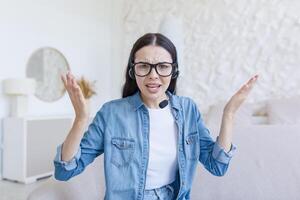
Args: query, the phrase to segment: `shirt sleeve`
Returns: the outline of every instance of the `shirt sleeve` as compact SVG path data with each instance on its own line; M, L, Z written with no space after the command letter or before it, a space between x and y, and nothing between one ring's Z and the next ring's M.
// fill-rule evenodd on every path
M59 163L62 166L68 171L75 169L77 165L76 162L76 160L79 160L81 155L81 148L79 148L75 156L69 161L62 161L61 156L63 144L62 144L57 147L57 151L54 161L55 163Z
M62 144L57 147L57 151L56 155L54 159L54 165L55 169L54 174L55 179L63 181L66 181L82 172L88 164L92 163L96 157L104 153L104 137L105 123L103 115L103 109L101 109L96 115L86 131L85 132L78 149L76 154L70 161L66 162L61 160L61 156L63 144Z
M200 113L195 103L193 101L193 111L195 114L198 132L199 134L199 139L200 151L199 160L210 173L217 176L223 176L226 172L228 168L231 159L236 149L235 145L231 145L231 148L229 152L226 152L217 142L212 139L210 132L205 125L202 118Z
M223 147L222 148L218 142L218 136L217 139L214 145L212 155L214 159L222 163L227 164L228 164L233 156L236 149L236 146L232 144L231 143L231 147L229 151L227 152L225 151Z

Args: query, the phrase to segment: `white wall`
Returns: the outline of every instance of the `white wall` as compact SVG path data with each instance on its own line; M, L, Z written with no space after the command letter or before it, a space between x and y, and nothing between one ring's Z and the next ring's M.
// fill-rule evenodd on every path
M160 23L164 16L172 15L182 19L184 34L184 51L183 57L185 66L185 74L180 81L178 87L179 94L192 97L200 106L202 111L206 111L210 105L229 98L251 76L258 73L260 78L255 88L249 97L248 101L260 101L270 98L300 95L300 70L299 66L300 60L300 1L292 0L237 0L233 1L223 0L170 0L128 0L124 8L123 15L125 31L125 49L128 51L135 40L146 32L157 32Z
M111 71L117 69L112 69L112 63L117 65L121 59L114 59L113 63L110 56L114 51L114 57L118 56L114 49L118 44L112 42L112 31L119 28L118 15L116 11L120 10L120 5L116 6L117 10L111 9L115 1L103 0L45 0L41 1L35 0L28 0L20 1L14 0L8 1L0 0L0 58L0 87L2 92L2 80L6 78L19 77L25 77L26 64L32 52L41 47L46 46L54 47L64 54L70 66L72 72L77 76L83 75L90 80L97 80L96 90L97 96L92 97L92 115L96 112L104 102L114 97L118 97L119 88L115 88L121 84L117 84L115 78L111 79ZM28 115L35 116L66 115L73 115L73 108L66 92L63 98L53 103L46 103L39 100L33 96L29 98L29 111ZM7 116L9 112L8 108L9 104L8 99L1 91L0 96L0 119ZM114 33L114 39L120 41L118 34ZM2 134L2 127L0 126L0 137Z
M121 98L122 91L122 87L125 81L125 75L126 67L128 60L129 52L125 51L124 47L125 43L124 41L125 37L124 32L124 27L123 14L124 6L126 2L126 0L111 0L111 8L112 6L111 15L111 22L112 26L111 33L111 69L111 77L112 86L113 90L111 92L111 96L113 99L116 98Z
M60 50L66 57L75 75L84 75L91 80L97 80L97 96L93 98L92 109L95 113L102 103L112 98L119 98L123 81L125 68L130 49L138 37L147 32L157 32L161 20L167 15L174 15L183 20L184 40L184 54L185 74L180 80L178 87L179 94L192 97L201 106L201 111L205 112L211 104L228 99L250 76L256 73L260 74L260 80L249 97L249 101L258 101L276 97L300 95L300 70L298 66L300 62L300 2L295 0L255 0L251 1L243 0L230 1L226 0L172 0L84 0L48 0L38 1L28 0L20 1L14 0L8 1L0 0L0 56L0 81L9 77L24 77L26 63L31 53L36 49L42 46L52 46ZM62 99L53 103L44 103L34 97L30 98L30 114L41 116L49 115L72 114L73 110L66 94ZM0 119L8 115L8 99L1 92L0 97Z

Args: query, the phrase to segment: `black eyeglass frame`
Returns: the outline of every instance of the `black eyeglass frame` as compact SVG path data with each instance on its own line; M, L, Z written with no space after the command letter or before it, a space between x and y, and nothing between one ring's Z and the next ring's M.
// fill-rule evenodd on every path
M144 77L150 74L153 68L154 68L157 74L162 77L166 77L170 76L175 73L177 72L177 63L163 62L159 62L155 64L153 64L146 62L139 62L135 63L131 63L131 71L132 69L135 75L140 77ZM147 74L142 76L137 74L136 74L134 66L138 64L145 64L150 65L150 69L148 73ZM172 68L171 73L168 75L162 75L158 73L157 66L161 64L171 64Z

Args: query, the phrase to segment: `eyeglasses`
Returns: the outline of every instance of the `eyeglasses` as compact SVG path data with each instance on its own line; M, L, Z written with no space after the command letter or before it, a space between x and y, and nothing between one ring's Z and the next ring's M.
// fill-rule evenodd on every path
M154 68L157 74L163 77L167 77L169 76L175 71L176 63L163 62L155 63L157 64L152 64L144 62L140 62L136 63L132 63L132 67L134 71L135 75L142 77L146 76L150 74L152 70L152 68Z

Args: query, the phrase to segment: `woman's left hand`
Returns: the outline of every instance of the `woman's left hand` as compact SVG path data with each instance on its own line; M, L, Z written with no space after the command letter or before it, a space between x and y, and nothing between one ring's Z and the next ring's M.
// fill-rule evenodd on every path
M245 100L252 89L254 85L258 78L258 75L256 75L253 77L245 84L233 95L224 108L224 114L227 115L234 115L238 109Z

